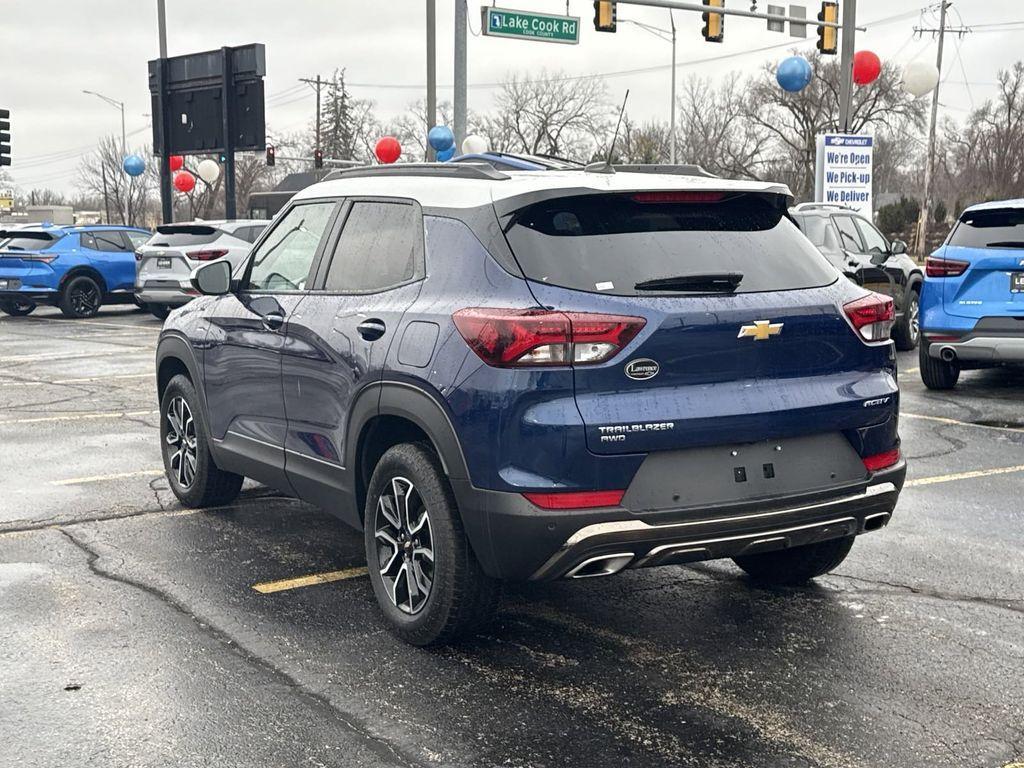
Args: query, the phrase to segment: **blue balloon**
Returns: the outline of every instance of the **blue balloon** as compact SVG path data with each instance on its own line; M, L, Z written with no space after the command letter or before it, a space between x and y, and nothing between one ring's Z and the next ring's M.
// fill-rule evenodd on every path
M428 142L433 149L438 152L442 152L454 146L454 135L451 129L446 126L433 126L428 133Z
M800 56L792 56L782 61L778 67L776 77L778 83L786 92L798 92L803 90L811 81L813 74L811 64L804 58Z
M454 143L451 146L444 150L438 151L436 157L439 162L446 162L452 159L455 154L455 148Z
M145 161L138 155L133 154L124 158L123 163L123 170L129 175L135 177L141 175L145 170Z

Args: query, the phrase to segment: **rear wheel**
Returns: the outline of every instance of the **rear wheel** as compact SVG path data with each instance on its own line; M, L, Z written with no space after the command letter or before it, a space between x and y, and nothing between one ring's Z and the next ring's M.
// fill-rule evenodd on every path
M79 275L70 279L62 290L58 304L61 311L66 317L75 318L87 318L95 316L101 307L103 295L100 285L91 277L87 275Z
M934 390L948 390L954 388L960 376L961 368L956 362L947 362L931 357L928 352L928 345L921 344L919 350L920 371L923 382L927 388Z
M903 319L893 329L893 338L897 349L901 351L909 351L918 346L920 335L920 296L916 290L911 290L909 294L906 308Z
M493 617L499 596L499 584L484 573L466 538L452 492L434 452L425 445L407 443L390 448L379 461L370 480L364 516L364 535L369 575L377 601L391 630L408 643L419 646L447 643L474 633Z
M27 300L16 299L12 300L0 302L0 311L11 316L25 316L30 314L35 310L37 305L33 302Z
M166 305L154 304L148 304L147 308L153 316L161 320L165 320L168 316L170 312L170 307Z
M798 585L829 572L840 565L851 550L855 537L851 536L777 551L734 558L734 562L754 579L768 583L782 585Z
M244 480L242 476L224 471L217 467L209 450L208 436L200 414L198 396L192 383L185 375L177 375L169 382L161 399L160 435L164 467L172 491L185 507L203 507L227 504L236 498Z

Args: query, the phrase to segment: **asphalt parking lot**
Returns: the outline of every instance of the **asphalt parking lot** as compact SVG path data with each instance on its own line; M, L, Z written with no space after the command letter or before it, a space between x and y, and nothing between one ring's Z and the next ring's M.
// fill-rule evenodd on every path
M424 651L407 647L384 630L365 574L361 537L322 512L254 485L229 507L196 511L181 509L162 478L152 357L160 322L130 307L110 307L93 320L67 321L50 308L0 322L0 766L349 766L1008 766L1024 756L1024 372L968 372L954 393L930 394L919 381L916 354L901 355L904 449L911 477L890 527L861 539L839 571L809 588L769 590L751 585L730 562L629 572L612 579L510 587L497 623L484 636L458 648Z

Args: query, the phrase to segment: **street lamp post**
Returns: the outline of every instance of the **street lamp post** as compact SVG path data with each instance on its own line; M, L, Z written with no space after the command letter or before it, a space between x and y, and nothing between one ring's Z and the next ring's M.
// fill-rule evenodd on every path
M672 47L671 68L670 122L670 135L669 139L670 151L670 161L674 166L677 162L676 111L677 100L676 93L676 60L677 44L676 29L672 9L669 9L670 19L670 28L666 29L629 19L621 19L622 22L632 24L670 43Z
M125 107L123 102L114 99L93 91L82 89L84 94L96 96L108 104L116 108L120 109L122 134L121 151L122 161L127 155L125 119ZM129 203L127 194L126 192L124 204L125 208L121 211L122 219L122 224L127 224L128 220L128 207ZM104 188L104 195L106 199L106 181L105 166L103 166ZM107 213L107 222L109 225L109 207Z

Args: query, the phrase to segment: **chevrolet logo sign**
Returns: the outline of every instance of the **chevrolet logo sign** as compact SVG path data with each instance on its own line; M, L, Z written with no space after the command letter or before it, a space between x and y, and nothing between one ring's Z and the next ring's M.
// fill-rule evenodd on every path
M765 341L770 339L770 337L780 335L784 325L783 323L772 323L767 320L759 320L750 325L742 326L738 334L738 338L752 338L758 341Z

